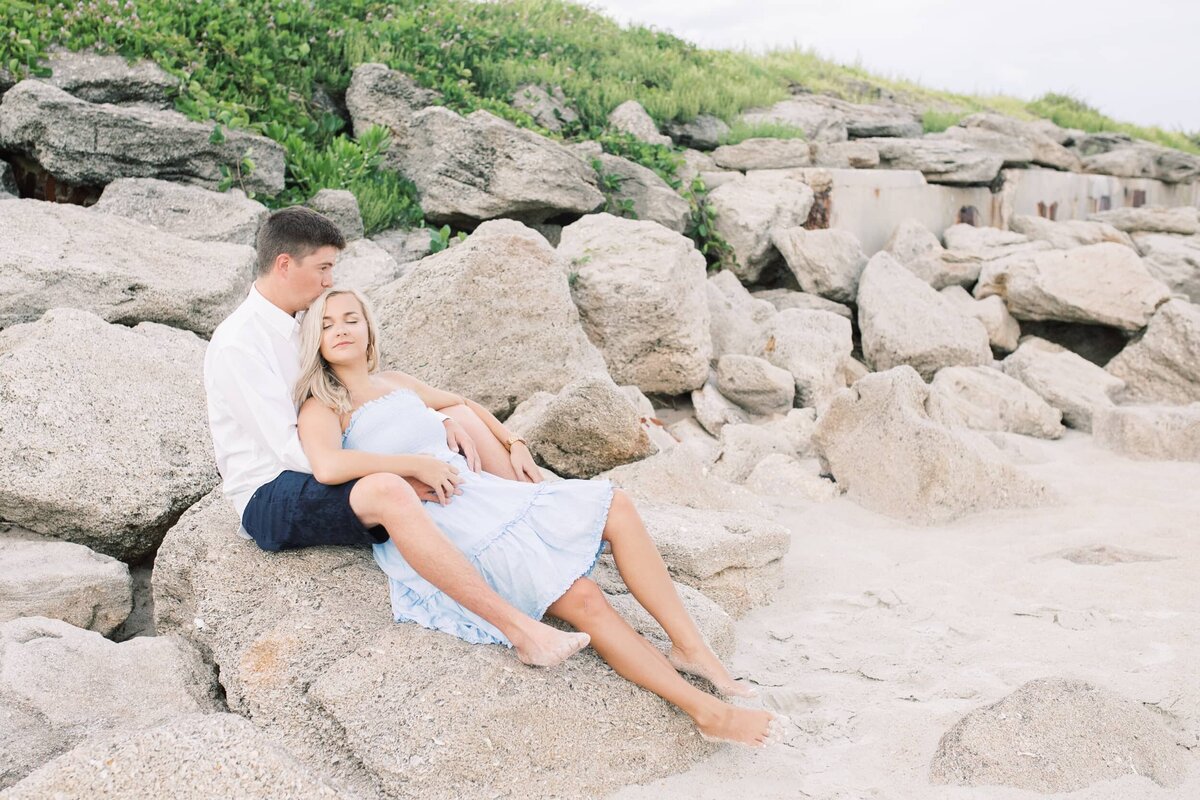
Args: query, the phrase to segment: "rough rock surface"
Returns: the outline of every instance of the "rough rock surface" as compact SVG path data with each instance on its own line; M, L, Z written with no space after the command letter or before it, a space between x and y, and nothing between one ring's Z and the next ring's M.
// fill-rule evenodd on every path
M619 131L630 134L645 143L670 146L672 142L671 138L660 133L656 123L642 105L635 100L628 100L616 107L608 116L608 121L611 126Z
M701 150L712 150L718 147L725 135L730 132L729 126L721 119L711 115L702 114L687 122L673 121L667 123L665 127L666 132L675 143L681 146Z
M1019 380L1037 393L1052 406L1060 410L1065 424L1086 431L1091 431L1093 415L1097 409L1113 405L1113 398L1124 386L1124 382L1073 352L1050 342L1033 337L1026 337L1017 349L1000 364L1004 373Z
M720 444L706 436L707 441L685 440L675 447L640 461L616 468L600 475L628 493L640 503L660 505L665 504L703 510L766 513L766 508L760 500L738 485L713 474L712 463L720 451Z
M247 198L244 193L235 189L221 194L198 187L150 178L122 178L109 183L92 211L120 217L151 225L172 235L191 240L224 242L254 247L258 230L271 212L262 204Z
M1076 137L1075 148L1083 157L1083 169L1088 172L1131 178L1150 178L1169 183L1184 183L1195 180L1200 174L1200 158L1195 155L1142 140L1134 140L1122 134L1098 133Z
M1045 402L1041 396L1016 379L993 367L948 367L938 371L930 385L930 416L946 424L961 424L977 430L1007 432L1049 439L1059 438L1063 434L1062 413Z
M542 127L548 130L557 132L562 130L564 126L577 123L579 119L578 115L569 105L561 87L556 85L549 89L535 84L525 84L519 87L512 93L511 102L514 107L527 113Z
M1200 461L1200 402L1184 406L1118 406L1098 409L1093 419L1093 434L1097 443L1123 455L1143 459L1193 461Z
M367 551L349 548L314 548L282 554L265 553L236 535L237 519L231 508L215 493L190 510L169 535L155 562L154 586L156 619L160 632L182 632L218 664L230 709L247 717L307 765L368 796L483 797L516 792L523 796L602 795L632 781L647 781L680 770L710 752L685 716L658 698L621 679L588 652L551 671L523 668L505 648L473 645L441 633L391 621L386 584Z
M234 244L192 242L133 221L90 212L82 207L31 200L0 200L0 328L37 319L48 309L64 306L87 309L111 322L130 324L149 320L208 334L243 300L253 276L255 258L253 249Z
M714 359L726 354L760 355L770 336L768 326L776 311L770 303L752 296L732 272L722 269L707 279L706 293L711 321L710 330Z
M427 228L406 229L398 228L388 230L370 237L373 242L385 250L398 264L403 266L416 261L430 254L432 233L431 229Z
M911 272L936 289L954 285L969 285L977 280L980 268L980 258L976 254L952 252L945 249L939 239L919 221L909 218L897 224L884 248Z
M516 409L505 425L528 440L531 451L540 462L560 476L571 478L589 478L603 471L652 455L656 449L641 426L640 418L624 393L608 377L590 377L571 383L555 396L544 393L536 394Z
M751 138L734 145L724 145L713 151L712 157L717 166L727 169L742 171L772 169L786 169L807 166L811 164L810 144L802 139Z
M708 373L711 346L705 260L689 239L652 222L623 219L606 214L588 215L564 229L558 253L575 275L570 293L579 311L584 330L603 355L610 373L618 383L637 385L643 392L679 394L701 387Z
M731 354L720 357L716 365L717 386L721 394L752 414L767 415L786 412L792 408L795 395L795 382L791 373L773 365L764 359L751 356Z
M51 71L51 76L41 79L78 98L91 103L124 105L133 104L162 109L170 108L172 95L178 90L180 81L152 61L142 60L131 64L121 55L106 55L85 51L75 52L57 50L49 53L43 65Z
M931 139L870 138L863 140L878 149L881 167L887 169L910 169L922 172L929 183L969 185L974 184L988 184L996 179L1004 160L1001 156L960 141Z
M836 498L840 493L835 483L821 476L817 459L806 459L807 464L785 454L771 454L759 461L744 481L745 486L755 492L771 498L785 498L798 499L816 503L824 502Z
M576 378L606 373L603 357L584 333L568 286L567 267L541 235L515 221L494 221L481 225L466 242L417 262L403 277L375 291L376 314L380 324L381 351L388 363L441 388L471 397L502 417L536 391L556 392Z
M1010 229L1032 240L1044 241L1057 249L1066 249L1105 242L1112 242L1132 247L1134 243L1128 234L1105 222L1078 220L1055 221L1036 216L1024 215L1014 215L1010 221Z
M348 242L364 238L364 231L362 215L355 195L347 190L321 189L307 201L306 205L325 216L337 225Z
M1090 216L1089 220L1107 223L1121 231L1130 232L1170 233L1184 235L1192 235L1200 233L1200 209L1190 206L1170 207L1125 207L1097 213Z
M857 295L859 277L867 263L867 258L856 236L850 232L836 229L810 230L798 226L774 229L771 233L771 240L796 278L802 290L839 302L853 302Z
M606 153L599 153L592 157L600 162L600 172L619 177L620 187L611 194L615 200L629 200L636 219L655 222L675 232L683 233L690 218L690 207L688 202L653 171L630 160Z
M1007 134L979 127L953 126L940 133L928 134L927 139L950 139L965 143L975 148L993 153L1001 157L1005 168L1027 166L1034 158L1033 149L1021 139Z
M374 298L374 291L403 276L405 269L387 251L373 240L361 238L349 241L338 257L334 271L334 279L336 288L353 288L365 293L370 298Z
M846 141L848 137L846 118L842 112L831 107L810 102L805 98L795 98L781 101L768 108L748 110L741 115L741 120L751 125L759 124L786 125L802 131L805 139L811 142L822 142L829 143Z
M5 795L10 800L38 800L61 797L118 798L125 800L208 800L217 796L243 800L274 800L278 798L313 798L317 800L351 800L351 795L334 790L326 781L302 765L248 721L235 714L219 713L181 716L144 731L89 740L33 772Z
M1163 305L1153 317L1141 338L1127 346L1106 366L1107 371L1126 383L1122 399L1137 402L1184 404L1200 400L1200 306L1181 300L1171 300Z
M0 623L21 617L37 616L60 620L77 627L108 635L125 621L132 607L132 583L128 567L123 563L73 543L45 540L35 537L22 537L0 531Z
M868 143L860 141L851 142L815 143L811 146L812 162L815 166L832 168L871 169L879 167L880 161L878 149Z
M84 311L56 308L38 321L0 331L0 452L0 517L44 534L73 541L126 561L150 554L179 514L218 483L209 436L201 375L204 343L191 333L146 322L132 329L110 324Z
M962 286L954 285L941 289L941 295L952 302L962 314L977 318L984 326L988 333L990 343L993 349L1005 352L1012 352L1017 348L1020 335L1020 325L1009 312L1003 300L995 295L977 301Z
M32 770L89 737L136 730L156 725L180 714L218 711L215 676L192 647L174 637L139 637L117 645L95 632L82 630L64 622L41 617L27 617L0 624L0 721L0 747L6 755L4 769L0 774L0 788L10 785Z
M747 412L721 394L716 384L716 379L714 374L703 386L690 394L696 419L703 429L714 436L719 435L721 428L727 424L749 422L749 416Z
M715 229L731 246L735 262L731 269L740 280L751 282L757 281L768 268L779 262L780 255L771 242L770 231L776 228L789 228L803 225L808 218L814 199L813 190L796 176L788 172L768 171L752 171L744 177L720 185L709 194L709 201L716 214Z
M1000 296L1016 319L1096 323L1133 331L1143 328L1155 311L1170 295L1170 289L1152 276L1135 251L1115 243L1103 243L1065 250L1053 250L991 262L983 267L975 292L976 297Z
M1181 784L1190 764L1187 750L1181 746L1160 717L1140 702L1078 680L1061 678L1044 678L1030 681L996 703L970 712L942 736L931 764L930 780L935 783L971 786L1000 785L1046 794L1072 792L1101 781L1132 775L1146 776L1162 787L1170 788Z
M1037 123L1023 121L1000 114L983 112L971 115L963 119L960 124L967 129L983 129L1017 138L1030 149L1033 163L1062 170L1073 171L1081 171L1082 165L1078 156L1066 148Z
M853 386L836 394L827 410L818 420L813 439L822 460L846 496L866 508L917 524L945 522L970 513L1001 508L1036 506L1047 499L1047 489L969 438L932 420L927 410L930 390L912 367L903 366L860 378Z
M824 311L809 311L793 309L779 312L774 318L770 327L771 337L764 351L765 358L774 365L788 371L795 381L795 402L796 406L822 409L834 392L843 387L843 367L852 350L852 327L849 320L839 315Z
M1142 255L1144 264L1153 276L1167 285L1173 294L1182 296L1193 303L1200 303L1200 235L1184 237L1166 234L1138 233L1134 237L1138 252Z
M987 330L976 318L965 315L929 285L909 271L887 252L882 251L871 258L861 277L858 298L858 313L864 355L869 365L878 372L903 364L911 365L927 379L939 369L946 366L972 366L989 364L992 358Z
M379 63L365 63L355 67L346 95L346 105L356 136L361 136L366 129L373 125L382 125L392 131L393 147L402 146L407 139L411 119L416 112L439 102L440 97L437 92L419 86L413 78Z
M713 463L712 474L717 477L738 484L744 483L755 467L765 458L771 455L780 454L796 457L797 453L790 440L778 431L752 424L731 424L722 428L718 455Z
M236 167L248 153L255 169L241 175L242 188L274 195L284 188L284 148L268 138L226 128L219 143L213 140L213 125L193 122L177 112L122 107L89 103L46 83L27 79L4 94L0 110L0 149L22 153L36 161L58 180L78 186L102 186L121 177L149 177L184 182L215 189L222 180L221 166Z
M818 295L787 289L770 289L757 291L750 294L755 299L764 300L770 303L779 311L790 309L827 311L851 319L852 312L849 306L826 299Z

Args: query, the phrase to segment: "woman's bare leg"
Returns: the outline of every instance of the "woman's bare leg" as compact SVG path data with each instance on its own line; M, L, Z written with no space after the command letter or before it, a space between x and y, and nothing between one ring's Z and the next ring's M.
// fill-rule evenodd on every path
M480 457L482 471L511 480L517 480L508 452L487 426L468 406L461 404L440 409L441 413L445 413L461 425L472 439Z
M657 648L631 628L606 600L603 593L593 581L581 577L549 608L548 613L567 622L591 636L591 644L606 662L621 676L671 702L691 717L703 736L758 747L766 744L774 715L767 711L738 708L697 689L681 677Z
M672 642L672 649L668 659L678 669L707 679L723 693L734 696L753 696L753 690L735 680L708 646L692 618L685 608L658 550L648 533L633 503L626 493L618 489L614 495L603 537L610 545L618 570L634 597L659 623Z

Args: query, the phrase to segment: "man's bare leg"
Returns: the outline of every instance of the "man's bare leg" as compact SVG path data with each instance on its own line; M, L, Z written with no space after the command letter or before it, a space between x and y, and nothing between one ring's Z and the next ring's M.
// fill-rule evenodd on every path
M556 666L589 644L588 634L563 632L528 617L501 598L486 582L459 551L432 522L414 491L404 479L392 474L375 474L360 479L351 491L350 504L356 515L365 526L383 525L396 548L420 575L464 607L491 623L509 639L522 662L535 666Z
M441 413L445 413L461 425L472 439L480 457L482 471L511 480L517 480L517 476L512 466L508 452L503 445L492 433L486 425L468 406L462 404L440 409Z

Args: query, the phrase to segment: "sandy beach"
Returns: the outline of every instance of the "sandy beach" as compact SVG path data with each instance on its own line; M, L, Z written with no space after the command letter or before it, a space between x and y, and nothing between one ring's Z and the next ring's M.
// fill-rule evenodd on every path
M764 704L788 715L792 723L787 742L760 753L729 747L687 772L648 785L626 787L613 800L680 798L979 798L1012 800L1052 796L1000 786L962 787L930 784L930 763L943 733L970 711L998 701L1029 680L1048 677L1078 678L1156 709L1193 749L1200 733L1200 637L1200 463L1130 461L1098 448L1088 435L1070 432L1060 441L1018 440L1027 469L1059 492L1060 502L1047 508L975 515L941 527L915 528L869 512L844 499L813 506L776 505L777 518L793 530L793 545L785 560L785 584L772 603L739 620L735 670L759 685ZM1200 797L1200 773L1194 762L1183 785L1168 789L1134 773L1054 797L1107 799Z

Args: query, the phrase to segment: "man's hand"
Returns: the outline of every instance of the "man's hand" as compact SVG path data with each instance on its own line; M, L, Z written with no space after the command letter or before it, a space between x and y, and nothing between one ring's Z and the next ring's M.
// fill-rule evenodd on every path
M475 444L464 428L452 418L448 417L444 420L447 436L447 447L453 452L461 452L472 471L479 473L481 469L481 461Z
M405 477L403 478L415 492L421 501L438 501L438 496L435 490L427 484L413 477Z
M535 463L529 448L522 442L513 442L510 454L510 460L519 481L537 483L542 482L543 479L539 469Z

